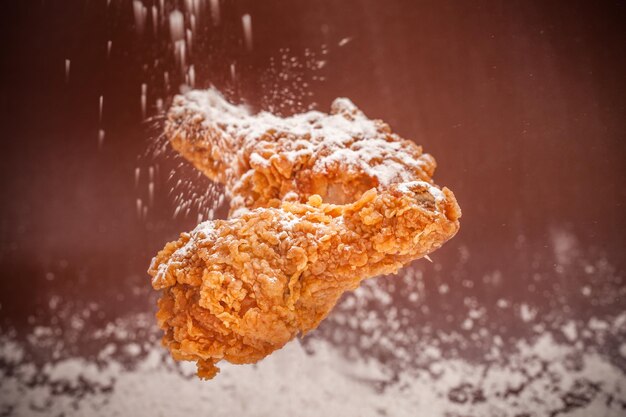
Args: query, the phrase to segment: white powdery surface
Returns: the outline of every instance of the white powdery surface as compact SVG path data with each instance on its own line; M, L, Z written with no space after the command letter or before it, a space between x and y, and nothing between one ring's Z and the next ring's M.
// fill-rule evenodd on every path
M444 359L437 354L428 369L407 370L393 383L386 365L376 360L347 360L327 342L318 339L313 342L313 354L308 354L299 343L292 343L256 365L241 366L227 365L213 381L201 381L194 376L195 368L187 362L177 367L160 347L153 347L130 368L124 366L110 355L114 350L107 344L98 355L100 365L82 358L71 358L39 368L24 360L23 348L8 336L1 337L0 363L11 364L12 373L0 374L0 414L36 416L149 416L160 415L173 417L195 415L218 416L317 416L321 415L362 416L391 415L395 416L440 415L515 416L519 415L544 416L558 411L567 416L622 416L626 390L626 382L621 371L597 353L585 353L576 367L567 366L568 358L579 353L574 346L558 344L548 332L532 343L518 342L517 353L489 365L469 363L459 359ZM138 356L140 349L125 349Z

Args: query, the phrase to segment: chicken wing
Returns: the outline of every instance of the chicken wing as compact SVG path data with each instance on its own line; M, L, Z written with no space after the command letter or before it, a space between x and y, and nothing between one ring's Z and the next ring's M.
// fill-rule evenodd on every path
M259 207L278 206L280 201L306 201L311 195L320 195L325 202L343 204L355 201L366 191L372 188L382 189L396 183L419 179L430 182L436 166L434 158L428 154L423 154L420 146L393 133L387 124L379 120L369 120L349 99L341 98L334 100L329 114L313 111L284 118L265 112L253 115L246 106L234 106L213 88L206 91L192 91L185 95L176 97L168 115L165 132L173 147L212 180L224 183L230 200L232 217L240 208L252 209Z

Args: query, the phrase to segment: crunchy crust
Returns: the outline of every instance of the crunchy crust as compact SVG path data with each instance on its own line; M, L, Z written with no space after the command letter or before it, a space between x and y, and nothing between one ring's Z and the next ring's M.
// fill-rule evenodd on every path
M432 184L430 178L434 170L434 159L421 153L421 148L388 132L388 127L380 122L387 139L408 148L411 158L424 159L409 166L400 183L382 184L376 173L359 171L340 163L323 177L327 185L320 187L315 178L319 154L307 155L306 161L286 157L288 145L283 136L266 131L254 139L240 138L238 142L226 137L227 129L216 129L216 122L202 123L195 110L174 108L166 129L174 147L211 178L225 183L240 210L228 220L203 222L193 231L166 245L153 260L149 270L154 289L162 291L157 318L160 326L165 332L163 341L176 359L197 361L199 377L211 378L219 372L216 362L249 363L258 361L294 338L315 328L331 310L343 292L355 289L364 278L395 272L404 265L437 249L458 231L461 212L452 192L445 187L441 190ZM253 146L263 146L269 164L250 162ZM338 196L351 202L344 204L329 204L324 201ZM290 161L289 176L280 173L284 159ZM342 187L328 192L338 178ZM236 180L243 170L248 182ZM313 150L326 149L321 144ZM346 115L354 116L355 108Z
M393 133L387 124L379 120L370 120L348 99L338 99L333 102L329 114L313 112L282 119L267 113L252 115L244 106L234 106L213 90L176 97L168 115L165 132L173 148L211 179L225 184L231 200L231 215L243 207L250 209L259 207L278 206L280 201L299 201L304 203L312 195L320 195L326 202L346 204L355 201L366 191L372 188L384 188L394 183L418 179L430 182L437 164L431 155L423 153L420 146ZM331 135L338 134L346 135L341 140L331 141ZM375 174L386 171L392 177L383 179ZM341 154L345 159L334 158ZM373 149L375 153L366 152Z

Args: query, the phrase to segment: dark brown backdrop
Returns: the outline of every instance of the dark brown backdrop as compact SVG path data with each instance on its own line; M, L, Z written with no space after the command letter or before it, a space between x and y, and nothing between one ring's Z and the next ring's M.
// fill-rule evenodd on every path
M237 61L239 78L235 94L259 105L264 94L260 76L282 47L297 55L309 48L319 54L322 43L327 45L325 81L312 83L313 99L323 111L335 96L348 96L369 115L387 120L398 133L423 145L440 162L435 181L454 189L464 213L460 235L434 256L435 264L420 263L426 277L426 298L434 312L428 319L438 326L459 327L438 317L455 314L461 295L471 293L491 309L496 299L528 300L543 313L557 312L576 318L614 314L623 309L625 257L625 179L626 51L622 26L626 14L624 2L364 1L302 1L236 2L224 4L221 31L207 33L195 57L199 85L227 85L229 62ZM146 196L145 186L134 187L134 169L147 163L143 155L154 133L140 117L140 84L148 82L150 103L158 96L171 97L161 84L162 71L147 63L166 54L165 42L135 34L130 3L116 1L108 11L103 2L71 1L12 2L3 6L1 114L3 128L0 149L0 327L26 328L28 316L44 315L49 293L60 293L77 304L97 301L104 321L131 310L153 309L146 269L152 255L167 241L194 225L195 217L173 220L163 172L157 181L157 198L146 219L137 219L135 199ZM554 233L565 233L575 239L575 259L604 259L613 272L602 275L586 273L581 262L563 272L554 255ZM240 17L245 12L253 17L254 49L250 54L242 47ZM482 278L498 270L503 284L485 287ZM494 313L492 320L523 333L523 328ZM452 287L451 296L440 298L436 289L443 281ZM97 132L100 125L107 131L104 146L98 151ZM98 96L105 96L103 122L98 122ZM70 83L64 81L64 59L71 58ZM594 297L581 296L580 288L592 285ZM112 57L106 60L106 40L113 39ZM470 253L469 260L460 261L462 251Z

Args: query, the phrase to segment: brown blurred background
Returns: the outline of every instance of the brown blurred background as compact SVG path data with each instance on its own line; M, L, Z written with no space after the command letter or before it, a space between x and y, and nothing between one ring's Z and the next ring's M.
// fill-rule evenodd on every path
M495 1L275 1L222 2L222 25L198 38L192 57L197 69L196 86L215 85L259 107L268 106L270 58L281 56L281 47L302 58L307 48L326 62L316 74L326 78L309 84L312 95L304 98L301 108L314 102L325 111L334 97L348 96L369 115L387 121L398 133L423 145L440 163L434 180L454 190L463 209L461 233L434 256L434 264L421 262L428 312L416 311L414 319L444 329L457 329L465 316L461 301L469 293L487 308L489 325L506 335L521 337L527 331L522 320L498 313L496 299L528 303L541 315L555 315L576 320L614 315L624 310L626 163L626 45L624 34L625 2ZM101 307L95 320L108 321L126 312L153 310L146 270L152 256L169 240L196 224L195 214L173 220L165 167L157 175L155 200L144 219L136 215L136 198L147 199L145 182L135 185L134 171L156 162L145 152L158 132L155 122L142 122L140 99L142 82L148 85L148 113L154 115L155 98L170 99L181 80L168 47L168 34L136 33L130 2L60 1L9 1L2 5L2 67L0 101L3 130L0 148L0 328L21 331L46 318L49 294L60 294L77 308L93 301ZM241 14L252 15L254 47L249 53L242 44ZM600 348L624 369L624 358L616 352L623 335L617 335ZM287 112L300 109L290 108L275 97L273 106ZM172 87L166 89L162 71L170 70ZM104 96L103 119L99 122L98 96ZM230 64L236 62L237 82L230 79ZM107 134L100 150L97 137L101 127ZM71 62L69 81L65 81L65 59ZM444 282L451 290L443 297L439 289ZM110 58L106 56L107 40L113 40ZM209 186L208 181L199 178L197 187ZM499 276L495 284L485 277Z

